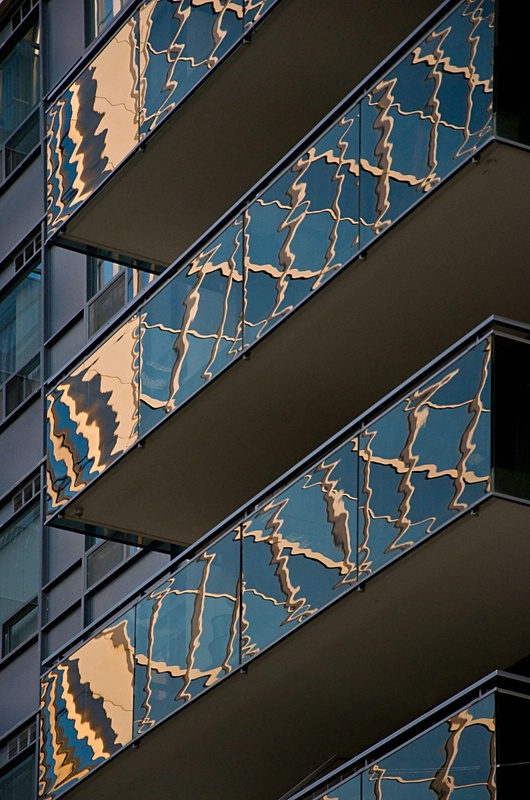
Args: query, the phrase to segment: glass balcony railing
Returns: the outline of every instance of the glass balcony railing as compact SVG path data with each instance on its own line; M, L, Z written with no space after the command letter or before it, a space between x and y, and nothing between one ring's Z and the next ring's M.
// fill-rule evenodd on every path
M286 482L282 481L252 506L252 510L228 522L226 528L134 606L53 668L42 680L44 797L52 798L67 789L133 739L141 735L310 619L317 613L405 554L494 493L530 500L530 430L527 398L530 373L530 341L491 330L478 341L475 331L465 351L410 390L381 415L352 430Z
M177 4L163 0L144 0L91 62L51 106L47 115L48 181L48 235L53 234L134 149L228 53L278 0L192 0Z
M465 0L445 17L271 184L260 190L256 198L136 311L133 315L49 394L48 509L52 515L87 486L115 460L285 318L493 137L492 118L494 13L491 0ZM138 26L137 17L159 8L151 2L143 5L115 39L51 112L50 147L53 155L50 175L63 194L51 193L52 225L59 225L65 214L90 193L100 179L99 170L110 170L148 127L157 124L175 100L170 91L160 104L160 93L153 88L153 106L146 99L144 124L138 127L135 99L129 110L121 102L118 112L127 116L124 127L111 125L104 112L87 111L82 124L74 121L73 108L86 109L85 97L111 96L87 86L114 47L127 50ZM84 138L75 142L62 130L63 123L71 129L90 131L90 158ZM119 130L119 153L111 157L110 135ZM112 69L115 99L125 95ZM223 6L223 13L237 15L232 3ZM77 181L79 168L87 177ZM159 30L145 23L143 30ZM224 40L214 52L219 56Z
M466 697L455 698L429 713L421 722L422 732L412 731L414 724L377 748L383 755L370 751L344 765L327 779L291 796L290 800L397 800L412 797L416 800L429 800L433 798L471 798L477 800L506 800L518 794L528 782L530 768L518 738L518 723L525 726L530 707L530 685L527 679L499 672L470 689L479 698L462 705ZM458 709L449 713L449 706Z
M416 800L453 796L457 798L471 795L474 800L492 800L497 797L495 751L496 739L495 694L489 695L462 709L420 736L346 780L330 788L323 794L313 795L314 800L390 800L407 797L410 792Z

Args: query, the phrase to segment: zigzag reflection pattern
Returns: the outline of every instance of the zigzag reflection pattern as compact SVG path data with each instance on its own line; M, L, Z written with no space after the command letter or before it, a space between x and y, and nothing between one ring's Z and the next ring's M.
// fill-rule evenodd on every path
M164 287L163 291L145 304L141 313L140 339L141 355L141 389L140 428L143 434L165 415L173 410L233 360L242 347L242 327L241 318L243 283L243 268L241 246L242 218L237 218Z
M54 442L48 453L48 492L56 508L64 505L70 497L89 483L95 475L101 474L116 457L138 440L139 391L139 319L135 316L115 332L97 351L84 361L48 395L47 413L50 442Z
M50 108L47 115L47 188L48 234L52 234L64 224L73 212L86 201L107 176L111 174L138 141L138 66L136 56L138 44L138 26L136 16L133 16Z
M264 15L266 11L280 0L244 0L244 9L245 29L249 28L259 20Z
M490 695L456 714L427 733L402 747L395 753L364 770L340 785L315 798L315 800L371 800L395 800L412 797L416 800L440 800L472 798L476 800L493 800L497 797L496 776L496 737L494 695Z
M427 193L475 151L478 146L492 135L492 123L494 3L490 0L472 0L460 6L438 25L434 31L370 91L361 104L361 187L360 206L362 247L382 232L417 201L419 195ZM412 72L417 76L411 83ZM467 60L461 60L464 52Z
M359 108L355 107L307 151L248 208L245 219L245 343L251 343L292 310L300 301L313 292L355 256L359 246L358 178L359 174Z
M149 131L153 130L209 72L244 32L244 0L178 0L169 4L166 0L146 0L123 25L72 84L49 109L47 119L48 183L48 235L55 233L116 168Z
M135 732L141 733L213 685L221 678L232 671L239 663L240 572L240 542L237 532L232 532L202 554L191 564L154 591L138 605L137 616L135 708Z
M491 344L489 339L484 346L476 346L446 371L418 389L381 419L363 430L354 444L361 461L360 473L362 482L359 492L359 570L361 575L371 572L373 558L377 568L398 551L407 549L490 490L490 418L491 399L490 376Z
M139 139L159 124L163 119L221 58L242 33L244 10L242 0L179 0L170 4L154 0L148 0L139 9L140 43L139 118Z
M140 436L177 408L233 361L243 347L253 344L353 259L355 255L449 174L491 136L493 16L491 0L465 0L360 101L321 137L178 273L140 311L141 356L139 426ZM52 512L84 488L109 462L107 457L94 452L105 447L102 439L98 444L95 427L87 437L83 414L103 413L106 398L91 385L90 408L82 409L79 395L69 420L68 404L59 405L58 391L51 394L50 477L49 508ZM142 6L154 58L163 59L163 46L152 43L158 14L175 12L179 32L194 19L190 5L164 3L164 12L151 0ZM103 142L103 127L92 118L93 145ZM50 175L69 193L67 176L54 167ZM68 121L68 104L63 98L52 111ZM154 119L173 95L169 94L145 119ZM371 446L367 432L360 447L367 457ZM182 52L173 42L170 60L180 59ZM208 14L222 14L222 8L208 2ZM158 86L174 87L160 72ZM403 536L410 529L403 509ZM222 6L238 17L239 6ZM68 140L61 134L62 147Z
M278 490L137 603L133 610L80 648L43 678L43 735L42 766L43 796L53 799L135 736L143 733L205 691L386 564L437 530L490 492L491 405L490 368L491 338L477 343L369 424L349 437L286 486ZM382 791L395 773L386 766L384 773L372 773ZM117 664L111 675L107 667L109 657Z
M41 688L41 743L39 795L47 800L61 794L88 774L94 766L103 762L129 742L132 737L134 662L134 609L99 633L44 677Z

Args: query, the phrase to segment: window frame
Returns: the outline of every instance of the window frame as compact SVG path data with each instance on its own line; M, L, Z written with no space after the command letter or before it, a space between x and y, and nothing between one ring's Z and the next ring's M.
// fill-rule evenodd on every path
M0 96L1 92L1 78L2 66L21 41L25 39L28 33L32 28L36 28L36 41L32 43L36 53L35 71L36 69L35 84L36 100L23 119L19 121L0 144L0 188L9 182L10 178L25 167L38 152L42 142L41 127L42 85L41 73L42 63L41 28L38 5L30 9L29 13L15 27L0 48ZM9 164L8 159L17 153L16 146L25 135L35 138L26 153L19 153L20 157L17 163ZM12 14L9 20L12 25Z
M27 796L27 800L32 800L36 793L37 787L37 771L38 765L37 740L32 742L19 753L7 761L0 770L0 792L2 789L2 781L5 789L7 778L22 767L27 763L28 768L27 775L32 775L32 781L31 794Z
M2 290L0 298L0 311L10 295L15 292L32 274L38 275L39 290L38 295L38 319L35 327L38 344L31 356L23 366L10 372L5 371L5 377L0 377L0 425L28 400L40 390L42 373L42 326L44 306L43 297L43 268L42 253L40 249L31 260L18 271ZM19 397L13 401L13 396L18 390ZM14 319L16 325L16 312ZM2 334L0 329L0 342Z
M133 4L134 0L110 0L113 6L116 5L117 10L105 17L103 21L98 22L98 15L97 6L101 0L85 0L85 45L88 47L110 28L115 19L124 14L126 9Z
M129 304L147 289L153 281L157 279L164 269L150 271L128 266L118 261L93 255L88 255L87 260L87 335L90 339L103 329ZM120 304L105 318L97 325L93 321L97 314L97 308L103 302L105 297L109 297L114 291L117 296L121 294ZM106 265L111 265L112 273L106 281L103 274Z
M42 553L42 525L40 495L31 502L25 505L4 524L0 530L0 541L26 516L34 514L27 527L34 524L38 525L38 532L36 536L39 551L36 558L35 592L30 594L25 600L21 600L21 605L12 613L0 619L1 636L0 645L0 660L4 659L20 648L23 647L37 635L39 630L39 611ZM32 630L18 642L12 643L10 636L15 625L28 617L36 608L37 612L36 619ZM18 533L12 538L15 539Z

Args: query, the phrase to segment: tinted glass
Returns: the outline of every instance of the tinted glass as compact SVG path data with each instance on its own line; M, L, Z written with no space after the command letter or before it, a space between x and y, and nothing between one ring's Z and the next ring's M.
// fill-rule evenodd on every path
M41 714L44 732L41 738L41 794L60 795L129 742L132 736L134 662L135 615L134 609L112 623L49 672L41 683Z
M309 618L330 601L350 588L356 582L357 520L357 458L349 441L316 465L299 479L272 497L243 523L243 657L254 655Z
M15 374L25 378L33 365L33 358L39 353L42 335L41 330L41 268L39 264L34 266L16 286L4 294L0 300L0 384Z
M142 435L204 385L233 360L241 348L242 286L242 220L238 218L212 241L157 294L143 306L141 314L140 341L141 349L141 390L140 427Z
M99 349L85 360L48 395L49 446L48 451L48 499L50 510L60 506L82 489L94 476L99 474L121 453L138 439L138 377L139 369L138 346L138 317L133 317L113 334Z
M491 341L482 342L423 384L372 424L362 430L358 439L359 465L359 570L362 577L377 569L437 529L491 490L491 394L490 367Z
M342 118L249 206L245 219L246 256L245 261L245 343L250 344L281 319L353 258L359 248L359 129L358 106Z
M240 662L239 648L240 570L240 538L237 531L229 533L180 570L169 580L151 592L137 607L137 627L135 681L135 733L142 733L231 672Z
M436 727L370 767L362 776L362 800L430 800L449 797L459 800L491 800L496 796L495 769L495 729L494 696L491 695L457 714Z
M35 505L0 533L0 624L3 629L3 644L4 652L13 648L37 630L36 599L39 587L41 528L38 504Z
M4 143L9 137L29 115L39 101L40 95L39 54L39 28L36 22L15 45L0 62L0 146Z

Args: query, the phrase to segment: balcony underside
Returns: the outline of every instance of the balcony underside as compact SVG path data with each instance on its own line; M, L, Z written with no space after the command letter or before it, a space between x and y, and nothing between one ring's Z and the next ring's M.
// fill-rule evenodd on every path
M283 0L254 33L249 44L240 46L172 117L164 122L142 152L138 151L67 224L66 239L79 244L90 245L159 264L170 264L233 204L396 47L438 6L437 0L416 0L410 3L388 0L369 5L343 0L309 3L305 0Z
M389 392L492 313L530 323L526 244L519 232L527 228L526 196L530 178L530 159L525 152L496 143L485 151L479 164L469 164L370 248L367 261L356 261L253 349L249 360L239 360L147 437L144 448L134 448L63 509L66 526L69 518L184 545L195 541L358 415Z
M139 749L128 748L69 793L72 800L117 800L144 795L154 800L175 796L185 800L198 798L274 800L332 756L351 757L495 668L506 668L526 654L530 635L528 565L530 554L530 507L491 497L480 508L479 515L466 515L370 580L364 592L351 592L249 665L248 674L235 674L141 738Z

